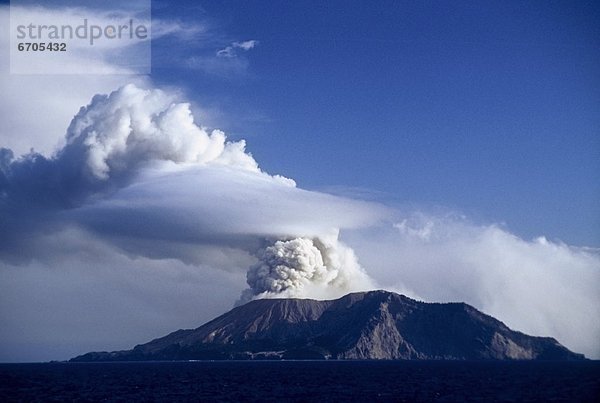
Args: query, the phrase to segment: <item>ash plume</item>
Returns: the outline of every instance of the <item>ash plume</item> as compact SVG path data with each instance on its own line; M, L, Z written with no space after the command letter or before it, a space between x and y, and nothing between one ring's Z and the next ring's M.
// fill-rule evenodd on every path
M286 240L279 240L260 250L257 254L258 262L249 269L246 276L249 288L244 291L239 302L243 303L252 299L297 297L334 298L352 291L357 291L374 287L373 282L361 268L353 251L336 239L328 242L318 238L313 239L303 237Z

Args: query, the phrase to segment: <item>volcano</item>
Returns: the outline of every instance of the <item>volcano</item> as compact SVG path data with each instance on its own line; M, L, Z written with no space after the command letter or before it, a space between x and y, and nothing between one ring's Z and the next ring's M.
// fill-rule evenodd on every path
M585 356L570 351L553 338L531 336L509 329L504 323L464 303L424 303L395 293L384 291L369 291L349 294L336 300L321 301L306 299L265 299L252 301L236 308L195 329L179 330L161 338L136 346L132 350L109 352L92 352L73 358L74 362L171 360L318 359L331 359L476 360L582 360Z

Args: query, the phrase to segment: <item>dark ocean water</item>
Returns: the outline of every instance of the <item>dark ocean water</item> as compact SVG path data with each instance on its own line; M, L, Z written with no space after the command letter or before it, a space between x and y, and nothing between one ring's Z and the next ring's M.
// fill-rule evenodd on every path
M570 362L457 362L367 361L221 361L215 362L80 363L8 364L0 364L0 401L199 401L223 400L228 401L430 401L579 401L600 402L600 361Z

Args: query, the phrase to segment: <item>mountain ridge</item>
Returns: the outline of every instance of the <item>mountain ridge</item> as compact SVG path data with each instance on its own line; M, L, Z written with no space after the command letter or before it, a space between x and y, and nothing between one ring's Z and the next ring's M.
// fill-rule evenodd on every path
M112 352L92 352L73 358L74 362L95 361L186 360L219 359L393 359L508 360L573 360L586 359L583 355L571 352L553 338L531 336L512 330L502 322L464 303L428 303L417 301L400 294L379 290L347 294L339 299L322 301L307 299L266 299L256 300L235 308L195 329L181 329L128 350Z

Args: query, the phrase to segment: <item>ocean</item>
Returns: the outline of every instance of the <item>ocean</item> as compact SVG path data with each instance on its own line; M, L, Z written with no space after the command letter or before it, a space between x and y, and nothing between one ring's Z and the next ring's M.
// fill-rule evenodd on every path
M204 361L197 362L56 363L16 364L0 364L0 401L254 401L389 401L408 402L431 401L499 401L516 402L531 401L600 402L600 361L562 362L472 362L450 361Z

